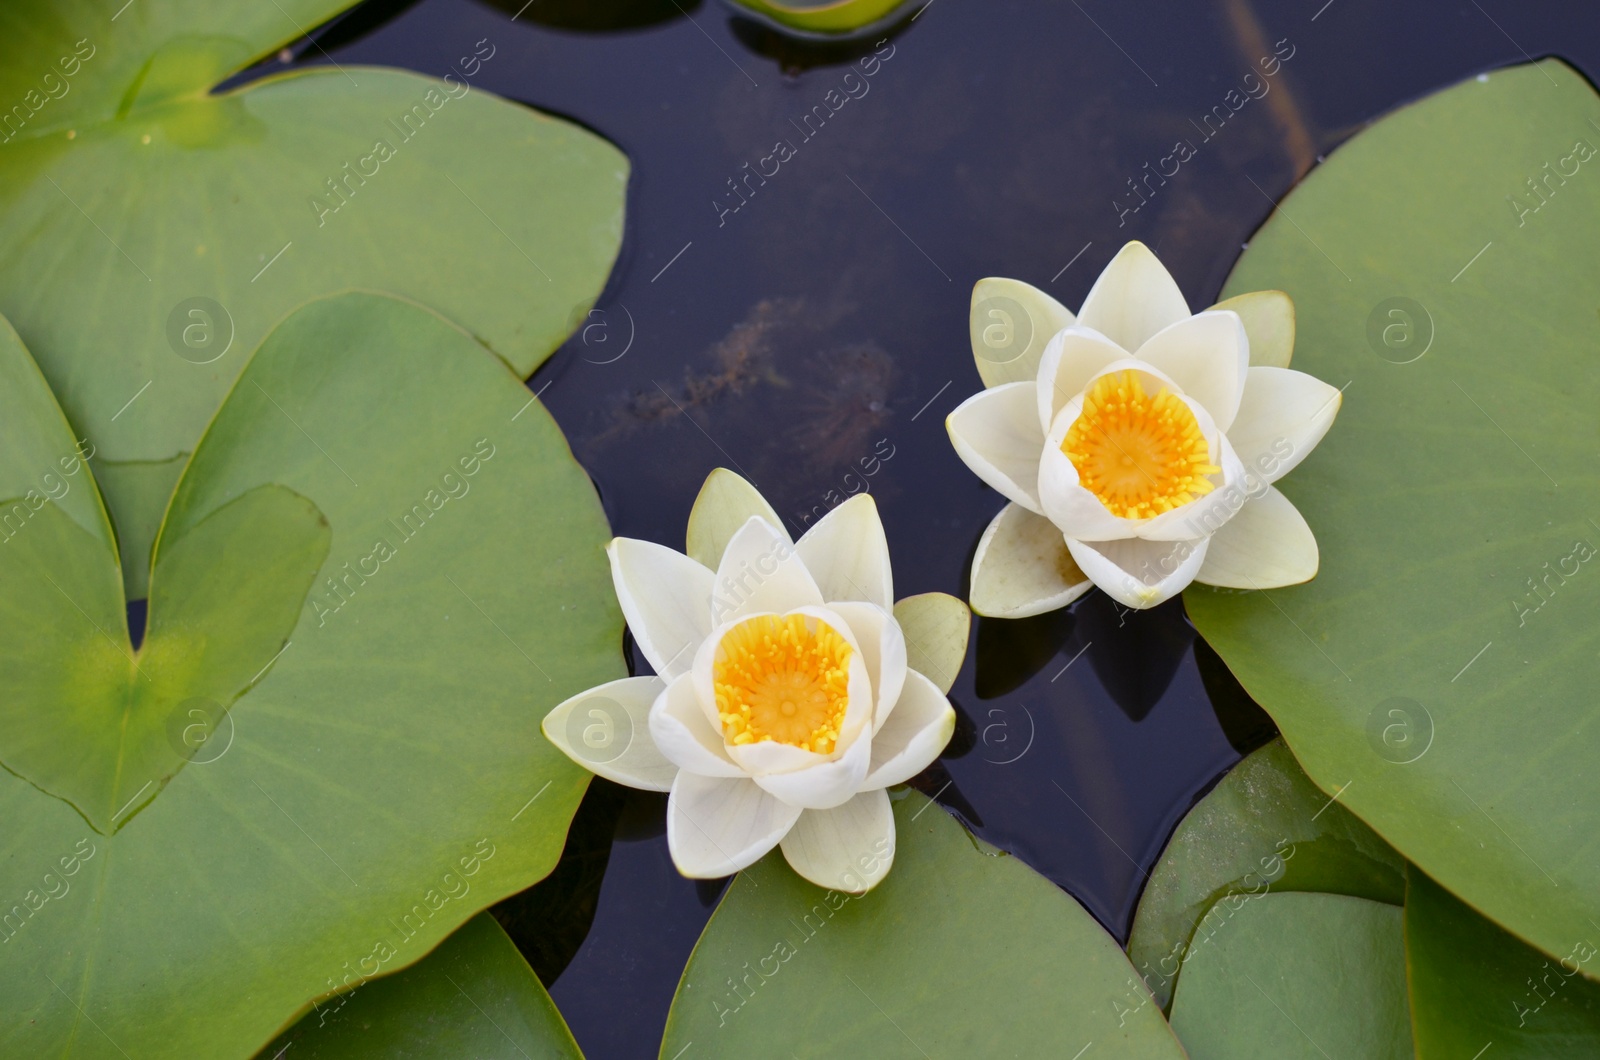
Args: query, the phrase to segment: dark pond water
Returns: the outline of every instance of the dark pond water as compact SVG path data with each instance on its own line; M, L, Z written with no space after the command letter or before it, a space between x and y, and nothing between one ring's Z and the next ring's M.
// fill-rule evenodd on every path
M596 312L532 381L601 489L615 532L681 546L690 503L709 469L730 465L757 483L797 532L848 493L870 488L887 522L900 596L935 589L962 595L976 538L1003 502L964 469L947 441L942 418L979 385L967 340L968 293L979 276L1023 277L1076 308L1102 265L1130 237L1155 247L1196 307L1210 304L1243 245L1280 196L1322 155L1388 108L1486 68L1554 53L1592 74L1600 68L1600 11L1589 5L1501 0L1403 4L1374 0L1112 4L1103 0L938 0L859 44L801 45L711 0L426 0L369 5L321 32L319 44L341 63L390 64L441 76L480 39L496 49L478 84L580 122L622 146L634 164L624 253ZM1015 853L1068 891L1123 939L1146 874L1181 815L1241 754L1269 738L1273 729L1188 626L1179 603L1134 615L1093 593L1068 613L1020 622L981 621L953 696L962 720L948 754L916 782L987 840ZM722 887L683 880L672 870L663 833L664 799L597 782L591 788L554 876L498 909L592 1058L654 1056L677 977ZM853 97L822 124L802 120L834 90ZM1154 177L1182 140L1192 154L1174 176ZM777 175L739 181L786 143ZM326 61L316 47L300 44L295 61Z

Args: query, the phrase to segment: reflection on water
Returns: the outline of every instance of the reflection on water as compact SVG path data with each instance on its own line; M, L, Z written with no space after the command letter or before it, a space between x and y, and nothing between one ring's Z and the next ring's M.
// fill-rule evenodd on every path
M1243 244L1298 175L1362 123L1394 105L1489 66L1554 49L1581 69L1600 70L1600 13L1546 0L1497 14L1516 46L1480 12L1365 0L1267 5L1246 0L1116 6L1104 0L938 0L881 39L823 46L793 43L714 0L392 0L351 14L329 37L339 63L383 63L441 75L472 43L488 37L498 51L480 86L572 118L618 142L634 163L623 259L594 312L532 381L598 485L616 532L681 547L690 504L709 470L728 465L755 481L797 534L849 494L867 490L878 500L894 555L897 594L962 590L978 535L1004 502L958 462L942 419L979 385L966 336L970 285L987 274L1025 278L1074 308L1121 242L1138 237L1160 252L1195 308L1210 304ZM977 830L1066 889L1121 938L1146 875L1180 816L1242 753L1271 736L1271 725L1187 624L1179 602L1133 616L1093 593L1065 614L1017 622L980 622L952 696L961 718L949 753L914 782ZM551 878L498 911L545 980L591 1058L653 1056L678 976L720 888L676 876L662 834L664 799L596 782L574 825L566 858Z

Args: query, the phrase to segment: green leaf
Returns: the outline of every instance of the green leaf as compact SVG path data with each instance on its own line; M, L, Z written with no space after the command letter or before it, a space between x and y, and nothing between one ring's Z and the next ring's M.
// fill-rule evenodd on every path
M1359 1057L1363 1060L1409 1060L1412 1056L1400 908L1359 898L1329 894L1289 893L1242 900L1224 929L1193 954L1178 982L1171 1023L1192 1060L1272 1060Z
M1312 173L1253 239L1228 284L1229 292L1278 287L1292 295L1297 311L1297 367L1346 389L1341 417L1316 452L1280 484L1318 537L1322 570L1310 584L1264 593L1192 589L1185 601L1199 630L1274 720L1311 778L1361 817L1411 862L1509 931L1558 958L1600 918L1600 734L1600 575L1593 573L1600 474L1594 442L1600 375L1590 370L1600 278L1600 101L1584 79L1557 61L1489 73L1394 113L1355 137Z
M402 972L378 979L319 1006L259 1053L257 1059L350 1060L373 1057L405 1057L414 1060L459 1060L466 1057L582 1058L581 1053L544 987L490 913L476 915L419 963Z
M1600 1055L1600 987L1579 972L1593 973L1599 955L1600 929L1577 936L1559 960L1551 959L1502 930L1413 868L1410 873L1404 920L1414 1032L1419 1060L1471 1057L1493 1042L1493 1057L1535 1060L1578 1060Z
M473 77L494 61L494 44L480 40L446 82L396 71L345 67L296 71L215 96L203 90L231 68L225 62L195 88L50 131L30 124L0 149L0 307L26 339L73 425L111 462L156 467L191 451L255 346L273 325L306 300L354 287L387 291L424 302L464 326L525 377L566 337L573 319L593 303L611 268L620 242L627 163L617 149L583 129L474 90ZM126 555L129 596L146 595L141 573L177 470L123 476L106 495ZM64 103L96 90L123 94L125 71L96 57L84 65ZM171 47L207 46L185 36ZM123 17L132 19L147 6L140 0Z
M1234 904L1219 901L1231 895L1257 896L1271 892L1311 891L1353 895L1399 906L1405 898L1405 864L1373 831L1309 782L1282 741L1276 739L1243 759L1181 821L1141 896L1129 943L1130 958L1164 1008L1171 1002L1172 989L1194 938L1206 938L1221 928Z
M792 29L829 34L852 32L884 19L904 4L907 0L835 0L819 3L787 3L776 0L733 0L737 4L766 16L781 25Z
M114 119L140 103L180 96L198 97L233 71L301 36L352 4L347 0L281 0L265 5L184 0L139 0L132 4L107 4L89 0L17 0L0 7L0 82L0 142Z
M148 636L136 658L152 687L133 679L113 554L91 482L81 468L58 504L44 504L0 550L0 632L8 682L33 696L30 716L0 723L0 814L8 823L0 880L0 989L17 1018L0 1029L0 1055L237 1055L252 1052L311 1002L416 960L478 910L541 879L554 864L588 777L541 737L538 721L557 701L622 674L619 617L602 548L609 533L593 490L550 417L500 361L442 318L415 304L368 293L312 302L276 329L251 360L187 466L157 544ZM15 339L0 344L0 424L32 423L38 437L0 450L0 486L14 496L74 442ZM137 693L122 704L128 741L113 781L94 760L51 764L98 795L91 805L77 789L50 794L23 778L39 732L100 753L87 688L117 669ZM108 836L97 830L106 785L136 793ZM48 662L27 685L16 661L29 650ZM297 564L326 549L309 594ZM70 612L46 575L78 600ZM218 702L189 706L195 688ZM221 694L245 684L231 708Z
M890 1058L940 1056L1070 1056L1088 1042L1110 1057L1180 1057L1182 1051L1117 945L1079 904L1016 859L978 841L925 797L907 790L895 800L895 864L883 882L862 897L822 890L797 876L776 851L736 877L698 942L674 999L660 1056L670 1060L695 1041L715 1055L814 1058L854 1055Z

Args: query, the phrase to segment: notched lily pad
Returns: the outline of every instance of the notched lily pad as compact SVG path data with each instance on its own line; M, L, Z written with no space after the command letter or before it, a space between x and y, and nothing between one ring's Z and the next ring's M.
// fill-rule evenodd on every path
M475 912L540 880L554 864L588 778L540 736L538 720L565 697L623 675L619 616L602 547L609 534L596 495L551 418L498 358L431 310L388 296L354 293L311 303L280 324L251 358L184 470L155 547L148 634L139 653L129 652L114 540L72 432L16 337L0 331L0 496L25 498L0 541L0 674L10 691L0 711L1 814L8 826L0 879L0 993L19 1018L0 1025L0 1055L248 1055L302 1011L418 960Z

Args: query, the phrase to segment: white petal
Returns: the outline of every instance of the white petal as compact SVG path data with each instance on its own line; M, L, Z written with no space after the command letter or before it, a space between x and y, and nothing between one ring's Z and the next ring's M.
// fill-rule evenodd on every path
M1183 394L1204 406L1220 430L1227 431L1238 409L1248 363L1248 340L1239 317L1230 311L1208 311L1173 324L1155 335L1136 352L1138 358L1160 370L1174 380Z
M980 615L1007 619L1027 617L1064 607L1093 586L1071 555L1061 531L1049 520L1011 503L991 522L979 542L971 570L971 607Z
M1239 315L1249 339L1249 362L1253 366L1289 367L1296 333L1294 304L1289 295L1276 289L1241 294L1210 307L1215 310L1231 310Z
M762 788L786 803L808 809L831 809L849 800L861 786L871 762L873 741L871 735L863 732L850 746L840 758L795 771L757 775L752 778Z
M893 615L901 629L906 647L907 665L929 677L943 692L948 693L964 663L971 630L971 611L959 598L944 593L932 592L905 598L895 604Z
M638 647L657 674L667 681L688 670L695 653L711 629L712 571L682 554L652 542L618 537L607 546L614 587L621 609Z
M658 698L649 713L648 724L650 735L661 753L679 768L704 776L723 777L743 777L746 772L727 755L721 731L709 722L698 700L693 675L682 675L674 680Z
M720 878L746 868L776 846L798 819L801 808L786 805L747 779L708 778L681 771L670 792L667 816L667 836L672 858L680 873L691 878Z
M1036 410L1036 383L1017 382L985 390L967 399L947 417L946 426L957 454L978 477L1009 499L1035 512L1041 512L1038 490L1039 460L1044 438Z
M1131 357L1131 353L1096 332L1077 326L1060 333L1052 339L1041 360L1036 389L1036 397L1042 429L1048 432L1062 408L1081 395L1091 380L1104 372L1111 364Z
M1155 542L1135 538L1108 542L1086 542L1069 539L1068 546L1075 560L1097 587L1127 607L1138 609L1153 607L1176 595L1193 580L1205 557L1211 538L1207 537L1194 541Z
M878 790L858 795L834 810L806 810L782 841L783 854L793 870L817 886L844 893L864 893L880 883L892 865L895 851L895 823L888 794Z
M1314 577L1319 567L1319 552L1313 533L1294 505L1276 488L1268 486L1264 494L1244 505L1237 515L1215 534L1195 580L1207 584L1231 588L1264 589L1302 583Z
M873 497L863 493L851 498L829 512L803 535L795 547L806 568L814 579L825 602L863 600L885 609L893 606L893 590L889 551L883 527Z
M1051 337L1074 322L1073 314L1048 294L1022 281L1002 278L986 278L978 281L972 292L970 320L971 341L978 370L986 388L1035 378L1041 354Z
M750 517L759 517L769 522L787 538L781 519L754 486L737 474L724 468L717 468L710 473L697 497L690 514L687 531L687 554L711 570L717 569L728 542Z
M907 670L907 644L898 621L888 612L874 605L857 602L838 602L829 604L829 609L839 614L849 625L858 645L869 675L874 706L873 731L879 729L899 698Z
M1343 401L1340 390L1309 375L1285 368L1253 367L1248 370L1241 405L1227 436L1247 469L1270 484L1283 476L1307 456L1328 431Z
M710 616L713 623L720 624L762 613L786 613L805 606L819 605L824 601L816 583L785 532L760 517L751 517L730 539L716 573L710 599Z
M541 727L546 737L576 763L594 773L625 786L653 791L669 791L679 768L658 749L651 738L650 708L666 686L659 678L646 676L621 679L588 690L559 704L545 718Z
M1135 241L1125 245L1106 267L1087 296L1078 316L1078 324L1099 332L1128 351L1135 351L1161 329L1191 315L1188 306L1174 280L1151 251L1142 243Z
M948 744L954 731L957 716L944 694L924 675L910 670L900 704L873 742L870 768L860 786L863 791L903 783L919 773L935 760Z

